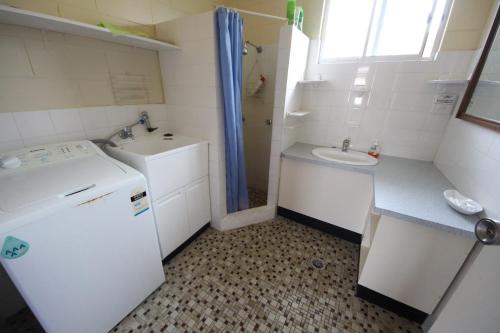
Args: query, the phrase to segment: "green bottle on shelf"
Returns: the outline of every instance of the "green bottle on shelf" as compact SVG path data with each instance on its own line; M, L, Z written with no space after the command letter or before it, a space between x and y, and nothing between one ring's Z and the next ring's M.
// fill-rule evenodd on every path
M302 31L303 27L304 14L303 9L301 6L297 6L296 8L295 19L295 23L294 23L299 30Z
M295 16L296 0L288 0L287 5L287 13L288 23L289 25L293 25L294 24Z

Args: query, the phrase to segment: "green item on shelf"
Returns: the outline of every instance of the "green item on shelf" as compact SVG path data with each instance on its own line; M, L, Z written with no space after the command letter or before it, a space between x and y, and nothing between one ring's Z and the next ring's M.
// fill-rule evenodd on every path
M295 16L296 0L288 0L287 5L287 13L288 23L289 25L293 25L294 23Z
M295 21L294 23L301 32L303 28L304 14L303 7L299 6L297 6L295 12Z
M101 21L97 26L108 29L113 35L133 35L143 37L150 37L149 35L143 32L135 31L130 31L123 28L110 23L109 22Z

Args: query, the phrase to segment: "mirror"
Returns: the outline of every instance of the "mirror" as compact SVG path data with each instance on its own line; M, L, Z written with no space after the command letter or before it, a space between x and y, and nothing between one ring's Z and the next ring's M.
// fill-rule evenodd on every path
M500 17L500 11L497 11L492 27L477 65L471 77L458 112L456 117L471 122L500 131L500 37L498 32Z

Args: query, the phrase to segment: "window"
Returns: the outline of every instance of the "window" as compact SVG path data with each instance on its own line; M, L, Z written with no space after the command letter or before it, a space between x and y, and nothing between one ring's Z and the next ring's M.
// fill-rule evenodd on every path
M451 5L451 0L327 0L324 13L323 25L321 35L320 62L324 63L365 58L377 60L390 59L412 59L433 58L439 46L446 21Z

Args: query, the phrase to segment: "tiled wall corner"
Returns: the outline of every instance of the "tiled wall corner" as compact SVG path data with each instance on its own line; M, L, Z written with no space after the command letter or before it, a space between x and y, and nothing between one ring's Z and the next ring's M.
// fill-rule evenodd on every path
M453 117L450 122L444 135L443 140L435 159L434 163L453 184L465 195L469 196L483 205L488 215L493 218L500 219L500 137L499 133Z
M446 128L439 150L434 160L435 164L442 172L463 194L476 200L484 207L486 215L495 219L500 219L500 133L453 117ZM498 102L499 90L496 85L481 84L476 88L474 104L469 106L468 111L478 115L487 115L491 112L498 114ZM489 80L498 80L499 73L498 62L488 60L488 65L484 68L482 79ZM489 21L486 26L490 27L496 14L499 2L495 0L491 8ZM468 69L473 70L483 50L478 48ZM495 41L489 57L493 60L500 58L498 51L499 47ZM485 29L482 40L485 40L489 29Z
M164 51L160 52L160 60L164 85L164 92L169 110L169 128L171 132L208 140L209 144L209 170L211 201L212 219L213 226L217 228L226 214L225 175L223 113L222 108L218 74L218 62L216 51L215 26L214 11L206 13L183 17L158 25L158 34L172 39L181 49L175 52Z

